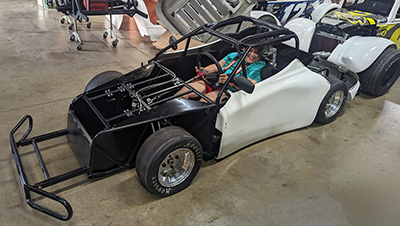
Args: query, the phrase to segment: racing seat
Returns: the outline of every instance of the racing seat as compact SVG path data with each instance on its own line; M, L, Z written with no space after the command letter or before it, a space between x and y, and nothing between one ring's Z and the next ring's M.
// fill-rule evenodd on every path
M269 64L267 64L267 65L263 67L260 73L261 75L261 81L262 81L272 76L278 72L279 72L279 70L273 66Z
M236 52L236 49L230 46L226 47L223 47L218 53L218 58L216 59L220 60L224 58L224 57L230 53L235 52Z

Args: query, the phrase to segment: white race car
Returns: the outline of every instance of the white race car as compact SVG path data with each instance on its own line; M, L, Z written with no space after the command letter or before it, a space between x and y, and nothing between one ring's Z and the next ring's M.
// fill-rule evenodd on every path
M353 98L359 87L358 77L355 73L345 70L321 58L299 51L298 46L298 37L291 30L249 17L240 16L223 21L203 25L177 40L173 40L152 59L148 63L126 74L113 71L104 72L94 77L87 85L85 91L72 101L68 113L68 125L66 129L34 137L28 138L33 126L32 116L26 115L14 128L9 135L14 158L27 202L31 207L62 220L69 220L72 216L72 208L64 198L42 189L82 174L87 174L88 178L105 176L126 169L135 168L142 183L149 192L161 196L168 196L179 192L188 187L197 174L203 160L221 159L253 143L272 136L310 125L315 121L324 124L331 122L337 118L343 108L346 101ZM80 168L51 178L46 168L36 143L65 135L80 165ZM236 52L238 56L234 68L225 84L221 85L217 98L212 100L192 87L190 83L194 79L201 79L195 70L195 66L217 64L229 52ZM261 81L255 85L247 79L245 69L242 76L235 76L240 69L246 67L245 58L253 47L264 47L262 54L267 65L261 71ZM30 183L26 177L27 168L23 167L19 150L24 145L33 145L46 179L40 182ZM32 193L52 199L64 206L69 215L63 216L55 211L42 206L30 197ZM194 48L189 48L191 38L202 34L218 37L219 41ZM20 128L28 120L28 131L19 139L14 138ZM201 102L197 99L185 99L179 98L188 93L195 93L206 102ZM234 82L241 90L231 93L227 91L229 82ZM214 85L221 70L213 79L212 75L206 75L204 81ZM176 48L179 43L184 43L185 49L169 53L168 50ZM294 48L282 43L293 39L297 43ZM229 33L221 32L227 27L235 28L235 32ZM184 86L189 90L183 93L176 93ZM224 92L230 98L222 98Z

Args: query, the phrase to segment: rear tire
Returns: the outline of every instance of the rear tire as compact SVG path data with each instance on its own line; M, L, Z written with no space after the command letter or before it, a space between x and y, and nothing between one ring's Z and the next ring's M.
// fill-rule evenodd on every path
M174 126L170 126L161 129L152 134L143 144L136 158L136 171L142 183L147 190L152 193L161 196L167 196L172 195L181 191L188 187L199 171L202 160L202 148L199 142L192 136L182 128Z
M344 106L347 99L348 93L348 89L345 83L335 78L327 77L327 80L331 83L331 87L321 103L320 107L319 107L315 121L322 124L327 124L335 120L339 115L343 109Z
M380 96L386 93L394 84L399 76L400 70L400 53L397 49L393 48L386 48L382 53L372 65L366 70L360 73L361 92L374 96Z
M275 25L279 25L278 24L274 17L270 15L264 15L258 18L258 19ZM257 28L256 34L257 33L262 33L267 31L271 29L264 28L264 27L262 28Z
M117 71L106 71L97 75L90 80L86 86L84 90L84 92L87 92L92 90L112 80L121 76L122 76L122 73Z
M260 17L257 19L268 22L275 25L278 25L274 17L270 15L264 15Z

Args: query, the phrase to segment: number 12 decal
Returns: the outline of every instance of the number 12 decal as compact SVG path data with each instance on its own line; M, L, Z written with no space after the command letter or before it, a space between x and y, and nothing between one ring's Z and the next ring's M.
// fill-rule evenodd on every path
M307 7L307 3L305 1L304 3L292 4L291 4L284 9L284 13L282 17L281 22L282 24L286 23L286 22L289 18L289 16L291 20L291 18L296 18L302 15ZM297 13L292 17L290 17L293 13Z

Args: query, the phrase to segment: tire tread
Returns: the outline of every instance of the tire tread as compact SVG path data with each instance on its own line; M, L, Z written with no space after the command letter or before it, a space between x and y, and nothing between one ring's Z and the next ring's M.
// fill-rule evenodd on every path
M362 92L374 96L380 96L387 92L395 82L397 78L392 81L392 84L386 87L382 88L379 81L381 77L386 76L381 73L387 73L391 66L399 61L400 61L400 53L397 49L391 48L386 48L382 53L372 65L366 70L360 73L360 79Z

